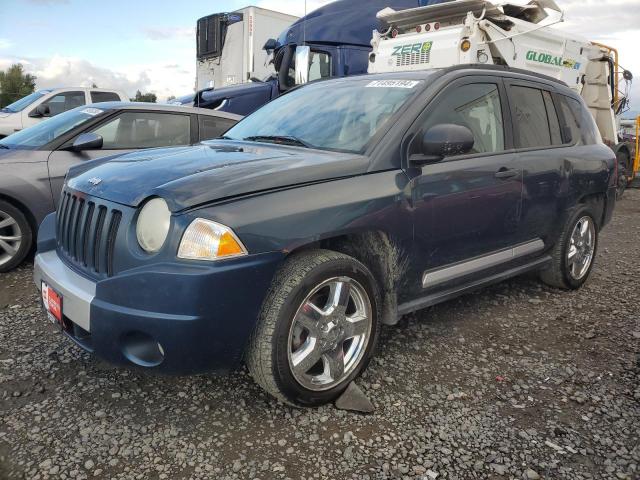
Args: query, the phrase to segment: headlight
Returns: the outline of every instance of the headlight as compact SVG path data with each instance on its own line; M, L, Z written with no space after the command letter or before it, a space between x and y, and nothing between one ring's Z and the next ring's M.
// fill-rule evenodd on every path
M214 260L230 258L247 255L247 250L231 229L225 226L209 220L198 218L192 222L186 230L181 241L178 253L178 257L182 259L201 260Z
M137 239L140 246L146 251L150 253L156 253L162 248L169 232L171 215L166 201L160 198L153 198L146 203L139 214L136 229Z

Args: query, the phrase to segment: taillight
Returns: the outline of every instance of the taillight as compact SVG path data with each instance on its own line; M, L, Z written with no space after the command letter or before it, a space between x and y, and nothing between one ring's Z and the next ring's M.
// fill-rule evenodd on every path
M434 29L437 30L439 30L440 26L440 23L438 22L437 21L434 25Z
M393 29L391 34L392 38L396 38L397 37L399 32L398 31L397 29Z
M422 29L422 26L420 25L419 24L416 28L416 32L419 33L421 33Z

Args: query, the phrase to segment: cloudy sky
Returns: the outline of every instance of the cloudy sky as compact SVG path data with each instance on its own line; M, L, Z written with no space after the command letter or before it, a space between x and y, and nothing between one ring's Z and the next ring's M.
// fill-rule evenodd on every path
M100 86L124 89L132 96L137 89L154 92L162 99L172 95L179 96L193 91L195 80L195 25L198 18L213 13L238 9L250 4L298 15L304 14L304 0L184 0L177 2L169 0L140 1L111 0L107 2L95 0L0 0L0 70L15 62L24 63L26 70L38 76L38 87L72 85L85 86L94 82ZM637 42L640 37L640 15L639 0L556 0L565 11L566 22L560 27L593 40L609 44L620 49L622 66L636 72L638 79L633 89L636 101L635 110L640 110L640 55L637 51ZM331 0L307 0L309 11Z

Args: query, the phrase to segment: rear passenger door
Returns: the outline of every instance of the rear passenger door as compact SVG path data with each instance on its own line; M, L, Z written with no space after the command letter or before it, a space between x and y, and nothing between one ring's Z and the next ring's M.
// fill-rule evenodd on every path
M570 153L564 144L553 88L546 84L512 79L506 81L514 133L514 145L518 152L518 167L523 173L523 188L521 242L540 238L549 246L552 233L558 228L558 222L562 209L562 200L567 188L566 178L568 173L565 165L566 155Z

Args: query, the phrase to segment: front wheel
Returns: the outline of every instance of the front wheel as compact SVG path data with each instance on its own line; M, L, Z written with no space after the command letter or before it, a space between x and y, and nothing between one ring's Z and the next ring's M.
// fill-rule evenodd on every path
M335 400L364 369L372 356L379 333L378 307L379 295L375 280L365 265L350 257L333 251L317 250L298 254L288 260L275 279L267 298L248 350L247 365L255 381L271 394L291 405L307 407L318 406Z
M593 267L598 245L598 227L591 209L586 206L581 206L570 218L566 224L560 237L552 252L552 265L541 273L541 278L543 282L551 286L566 289L579 289L587 280Z

